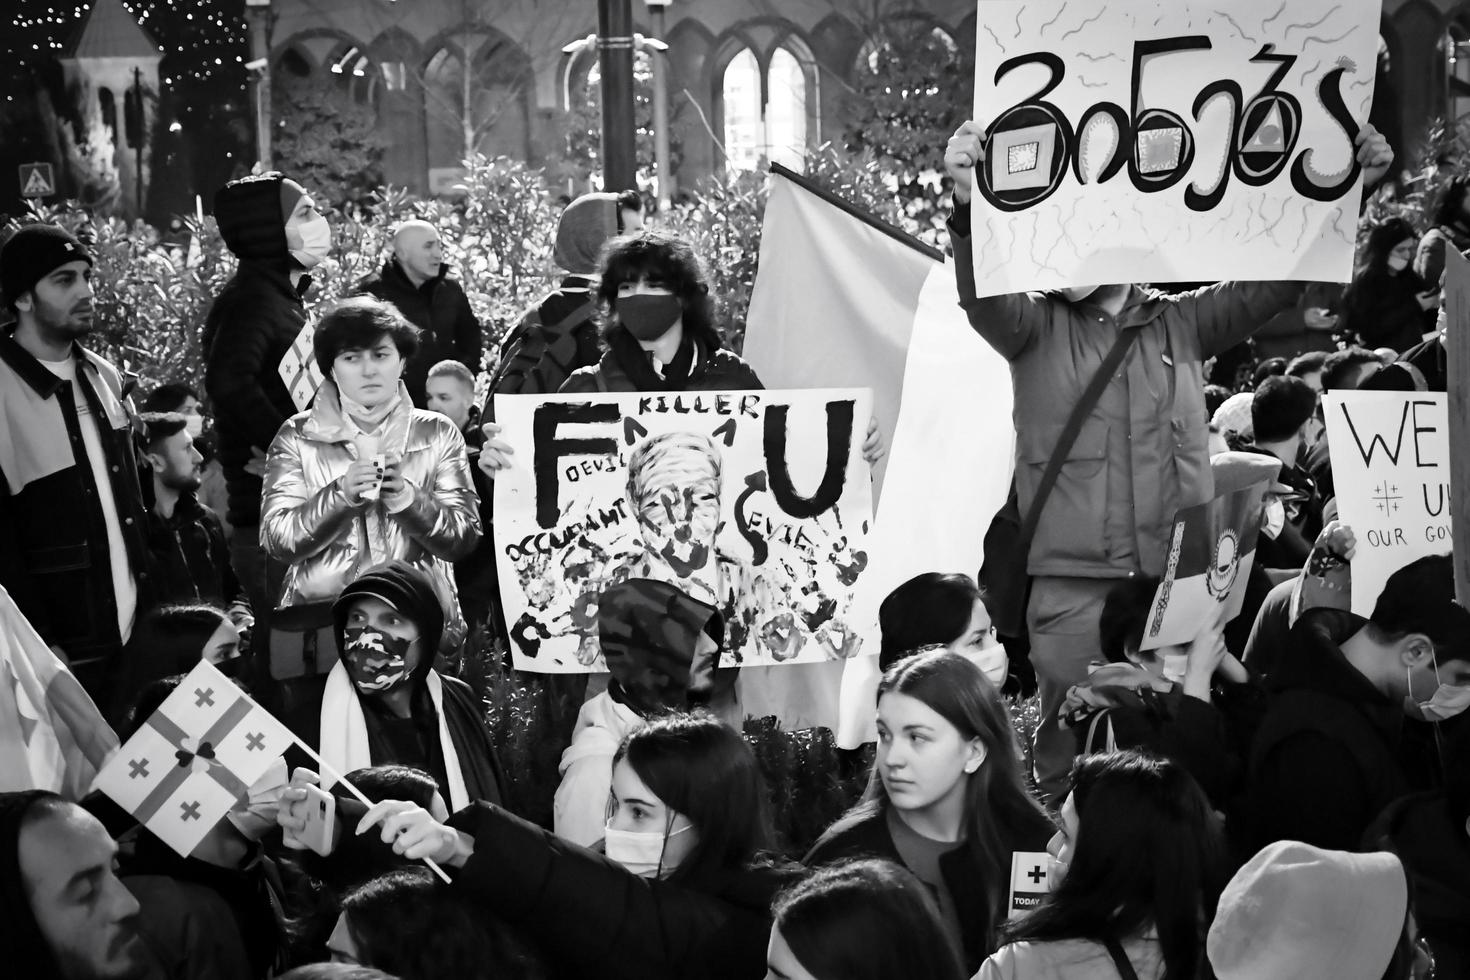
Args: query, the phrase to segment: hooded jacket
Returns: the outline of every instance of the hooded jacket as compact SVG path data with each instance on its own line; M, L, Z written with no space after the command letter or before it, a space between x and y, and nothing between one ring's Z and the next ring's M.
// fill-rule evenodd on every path
M369 765L403 764L418 768L434 777L447 801L451 796L440 732L440 720L428 690L431 673L436 676L442 692L443 723L454 751L468 800L502 801L504 778L483 719L483 708L467 684L434 671L435 658L446 623L434 583L421 569L401 560L390 562L358 577L345 588L332 606L338 654L344 671L348 658L344 633L354 600L372 596L390 604L421 631L420 656L411 679L413 687L410 719L399 719L375 695L352 688L361 710ZM329 715L342 707L325 699L320 703L303 704L291 720L291 727L308 743L328 754L322 735L329 726L341 732L346 719ZM350 763L342 771L358 768L358 763Z
M459 282L448 277L449 266L442 263L437 275L416 287L396 259L390 258L377 273L361 281L355 290L393 304L401 314L420 330L418 349L405 365L402 379L415 405L421 408L426 404L425 384L429 369L442 360L456 360L477 374L480 369L483 353L482 329Z
M569 747L563 752L559 766L561 778L554 797L554 828L558 837L588 847L603 839L613 759L624 736L648 717L668 710L688 710L692 702L708 698L719 659L718 650L699 658L695 652L702 634L719 643L725 627L717 610L667 583L635 578L610 587L600 595L598 612L599 642L611 676L608 690L591 698L580 708Z
M202 339L205 362L205 387L214 411L220 458L228 488L227 521L248 533L259 524L262 479L244 471L255 448L264 453L283 423L296 412L296 406L277 369L307 321L303 297L311 282L306 275L294 286L289 278L294 265L287 249L280 174L269 174L231 182L215 196L215 216L226 245L239 260L239 268L212 303L206 318Z
M1370 822L1391 802L1410 790L1399 745L1404 716L1401 706L1390 701L1347 661L1339 645L1362 629L1367 620L1337 609L1319 608L1304 613L1289 634L1293 650L1268 680L1269 702L1251 746L1242 819L1230 821L1241 855L1253 854L1266 844L1281 840L1297 840L1330 850L1359 851Z
M599 392L628 392L666 390L691 391L758 390L764 387L754 370L741 358L723 347L711 347L704 339L687 337L687 342L694 347L687 380L677 385L655 388L648 378L657 378L641 349L626 331L618 328L609 339L607 349L595 365L576 371L559 390L563 394L587 394Z
M495 805L482 803L455 814L449 824L474 836L474 853L456 877L454 886L486 905L520 935L536 945L554 975L619 980L747 980L761 975L771 925L770 904L779 890L795 878L798 868L784 866L731 869L678 880L645 879L634 875L602 855L567 842Z
M289 565L278 605L285 607L335 599L356 575L384 562L400 558L429 571L445 598L446 611L458 621L458 604L450 563L470 553L481 536L478 500L469 471L464 439L449 418L413 407L401 385L398 403L377 428L385 451L402 455L404 479L412 489L412 502L395 512L383 498L356 504L349 501L342 479L359 455L352 426L342 413L335 383L328 379L321 388L311 409L291 417L270 445L261 514L260 543L271 556Z
M1175 516L1181 508L1204 503L1214 495L1203 390L1202 361L1246 339L1265 320L1297 301L1303 289L1299 282L1224 283L1173 296L1133 286L1117 318L1085 300L1074 303L1040 292L976 298L968 206L957 206L950 224L960 302L974 330L1010 363L1014 392L1013 420L1017 437L1015 487L1021 514L1028 509L1069 415L1121 330L1140 330L1140 335L1079 432L1043 509L1027 560L1031 575L1100 578L1124 577L1136 571L1161 576Z

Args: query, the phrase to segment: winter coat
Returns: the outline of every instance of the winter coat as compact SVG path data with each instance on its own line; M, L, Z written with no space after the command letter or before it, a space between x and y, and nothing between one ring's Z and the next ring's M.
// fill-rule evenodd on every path
M1008 861L999 880L986 880L986 873L967 847L959 846L940 858L940 870L954 903L963 930L959 939L965 970L974 972L995 949L995 932L1006 918L1010 868ZM847 858L874 857L904 864L888 825L886 808L881 807L855 821L840 821L824 833L802 862L810 868L833 863ZM1042 852L1055 832L1055 828L1043 818L1037 818L1034 825L1018 831L1002 828L1007 838L1006 849L1012 852Z
M1325 849L1359 851L1368 825L1388 804L1410 790L1400 743L1404 712L1348 663L1339 646L1365 625L1366 620L1340 610L1321 608L1304 613L1290 633L1292 654L1281 661L1268 682L1268 703L1251 747L1241 818L1231 820L1232 835L1244 857L1277 840L1299 840Z
M1181 684L1155 681L1144 669L1133 664L1111 663L1092 671L1085 683L1072 687L1063 706L1063 726L1075 731L1078 755L1134 748L1173 761L1194 776L1217 807L1223 807L1240 764L1228 751L1223 718L1214 704L1184 694Z
M462 286L457 280L448 278L449 266L441 263L439 274L418 286L414 286L396 259L389 259L379 271L358 283L357 293L370 295L393 304L401 314L421 330L418 349L405 366L402 378L416 407L425 406L425 384L429 369L442 360L456 360L475 372L480 370L483 353L482 328L472 309Z
M1433 287L1423 281L1409 268L1397 274L1362 274L1351 283L1344 293L1342 319L1338 328L1358 337L1362 345L1371 350L1385 346L1401 353L1420 343L1424 334L1434 329L1436 312L1433 308L1426 310L1419 304L1418 295Z
M763 385L749 364L733 353L722 348L710 350L703 341L695 340L696 354L688 381L680 390L691 391L752 390L762 389ZM630 371L619 356L619 349L608 349L595 366L583 368L573 373L559 391L563 394L586 394L600 392L629 392L647 390L636 383Z
M279 263L242 261L236 274L222 290L207 314L203 335L205 362L205 386L214 414L220 459L227 483L229 504L226 517L231 525L249 534L260 524L262 479L245 471L252 458L252 447L264 454L281 427L298 409L278 371L281 361L305 325L307 317L302 298L311 281L305 276L293 287L283 261Z
M459 619L451 563L471 552L481 535L478 500L470 475L463 436L449 419L436 413L413 408L400 385L398 405L378 426L385 452L402 455L404 479L414 492L410 504L394 513L383 498L356 504L349 501L341 479L358 456L353 428L343 416L334 382L325 382L311 409L289 419L269 447L260 532L261 545L272 557L289 564L278 605L285 607L334 599L358 573L398 558L425 569L441 591L452 619Z
M1203 503L1213 496L1201 362L1247 338L1263 321L1296 302L1303 290L1300 282L1224 283L1173 296L1134 286L1116 319L1086 300L1070 303L1055 295L1031 292L977 299L973 271L968 208L960 206L950 224L961 305L974 329L1010 363L1014 390L1013 417L1017 439L1015 482L1020 510L1025 514L1070 413L1121 330L1139 329L1140 335L1079 433L1046 504L1029 553L1028 571L1034 575L1109 578L1142 572L1161 576L1174 519L1180 508Z
M122 649L107 527L73 399L64 389L69 385L21 347L8 330L0 330L0 582L44 640L62 648L75 665L94 660L99 672L84 671L84 682L100 681L106 662ZM73 345L78 383L93 420L103 423L98 432L129 565L138 589L138 615L148 608L146 521L131 431L131 418L117 370L81 346Z
M1099 977L1114 980L1119 971L1102 943L1084 939L1040 942L1021 942L1004 946L986 961L972 980L1092 980ZM1162 951L1156 936L1152 935L1125 940L1121 946L1140 980L1157 980L1166 974Z
M225 608L243 598L242 590L231 565L228 545L218 515L198 501L195 493L184 493L179 496L171 516L165 517L152 508L147 515L148 544L156 598L159 603L206 603Z
M712 873L690 881L638 877L604 856L565 841L495 805L481 803L453 815L450 825L474 837L474 853L455 877L455 885L486 906L523 937L538 947L554 975L612 980L749 980L762 975L771 922L770 904L781 887L793 879L798 869L785 866L756 867Z

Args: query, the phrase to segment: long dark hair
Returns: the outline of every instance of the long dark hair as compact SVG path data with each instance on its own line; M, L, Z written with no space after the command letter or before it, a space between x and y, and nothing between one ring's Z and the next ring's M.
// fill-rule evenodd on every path
M200 662L206 641L229 617L224 610L205 604L191 605L167 605L152 610L143 616L135 628L119 661L113 685L113 698L109 711L115 727L120 727L142 691L160 678L189 673Z
M1417 238L1417 233L1408 222L1400 218L1390 218L1372 228L1364 244L1355 279L1383 279L1392 276L1387 267L1387 259L1395 247L1404 241ZM1408 274L1411 270L1406 269L1400 275Z
M1007 942L1124 939L1155 928L1165 964L1165 980L1190 980L1203 974L1204 938L1226 879L1226 853L1220 824L1199 784L1179 765L1131 750L1081 757L1073 765L1071 791L1079 820L1067 873L1038 909L1005 928Z
M993 947L994 926L1010 870L1011 854L1017 842L1042 834L1054 825L1027 789L1017 753L1018 741L1005 703L979 667L961 655L945 650L917 654L901 661L885 673L878 687L878 700L890 692L916 698L955 727L965 739L979 739L987 754L977 771L966 776L964 816L962 824L964 843L980 870L979 878L987 884L987 948ZM857 824L887 811L890 803L875 760L863 799L825 834L832 837Z
M744 868L760 863L774 845L765 785L754 754L739 733L711 716L698 713L670 715L651 721L626 735L614 756L613 766L626 759L643 784L667 807L689 818L697 834L696 845L669 877L675 881L721 871Z
M928 572L915 576L896 588L884 599L879 608L881 639L879 658L880 668L886 670L905 654L917 648L933 644L949 644L962 636L972 617L975 602L981 599L981 591L968 575Z
M861 859L821 867L777 897L773 910L774 925L801 966L817 980L891 980L898 977L920 977L926 980L961 980L965 976L955 949L942 924L937 904L926 886L908 870L887 860Z
M488 980L509 976L526 977L535 975L535 969L528 961L524 949L497 918L439 883L426 868L402 868L374 878L345 895L341 909L347 917L348 929L364 963L404 980L435 980L442 977Z
M619 285L644 280L667 287L681 301L684 333L698 340L711 352L724 345L714 323L714 302L709 293L709 284L701 265L689 243L681 239L655 231L647 230L612 239L605 245L600 264L598 293L599 309L598 319L604 338L611 342L614 333L627 331L617 320L616 309Z

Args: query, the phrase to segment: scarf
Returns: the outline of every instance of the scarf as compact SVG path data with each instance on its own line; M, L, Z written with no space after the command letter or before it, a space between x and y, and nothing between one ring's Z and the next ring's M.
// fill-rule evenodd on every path
M343 415L357 425L366 434L375 429L397 406L400 396L397 392L377 407L370 408L349 398L338 384L337 391Z
M372 756L365 717L358 693L342 663L338 662L329 673L321 706L319 747L322 760L335 771L322 771L322 787L327 790L345 773L379 764ZM452 813L471 804L458 757L446 721L442 683L437 672L430 670L424 679L436 713L438 734L448 783L443 790Z
M664 366L663 377L654 369L651 356L627 330L622 328L612 331L608 338L609 350L632 382L636 391L682 391L687 388L696 362L697 346L691 335L686 331L678 351L672 361Z

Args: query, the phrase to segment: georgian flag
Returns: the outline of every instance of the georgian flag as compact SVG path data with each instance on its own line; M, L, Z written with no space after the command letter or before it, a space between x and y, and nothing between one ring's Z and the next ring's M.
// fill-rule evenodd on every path
M974 576L981 564L983 533L1009 492L1014 455L1011 379L1008 364L973 331L959 305L953 268L942 253L844 202L784 167L772 164L757 275L748 312L743 354L768 388L870 387L874 394L874 410L890 451L874 470L875 519L868 541L869 566L855 603L854 623L864 623L864 643L856 658L831 664L742 670L739 695L747 715L775 714L787 728L832 727L842 747L854 747L875 738L872 706L878 678L877 607L888 592L919 572L958 572Z
M325 378L317 363L313 353L313 344L315 329L315 320L309 316L307 321L280 362L278 372L299 411L306 411Z
M108 795L182 856L188 856L201 839L238 801L246 798L249 788L295 741L293 734L209 663L202 660L98 775L95 787Z

